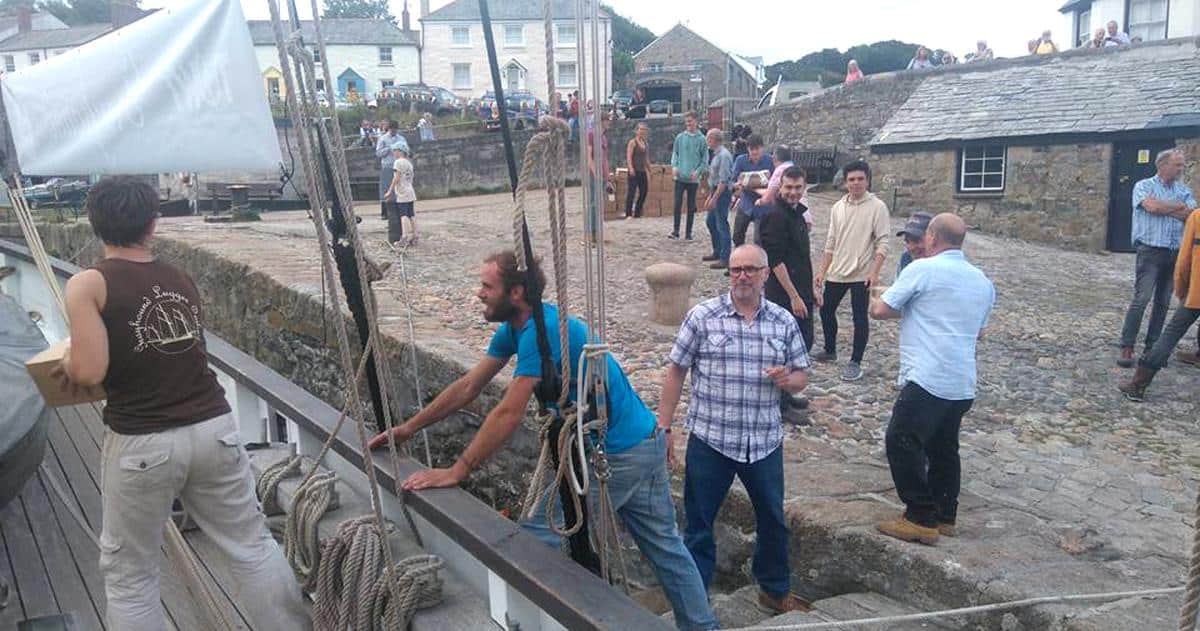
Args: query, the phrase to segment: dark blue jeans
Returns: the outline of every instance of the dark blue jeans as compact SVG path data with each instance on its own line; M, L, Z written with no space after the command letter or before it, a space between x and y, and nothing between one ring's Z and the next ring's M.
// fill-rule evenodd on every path
M727 263L731 253L731 238L728 214L733 191L727 190L718 197L714 209L707 214L706 223L712 243L712 252L719 260Z
M684 541L698 568L706 588L710 587L715 567L716 551L713 529L717 514L736 475L742 482L753 506L756 522L756 541L752 564L752 573L762 590L773 597L782 597L790 591L789 536L783 509L784 480L782 462L782 446L763 459L752 463L738 462L727 457L692 435L687 445L684 498L686 523Z
M1145 337L1145 352L1149 353L1162 331L1170 304L1173 282L1174 268L1178 251L1165 248L1152 247L1141 243L1136 243L1136 255L1134 297L1127 311L1121 333L1120 345L1123 349L1136 347L1137 338L1146 306L1151 304L1151 314Z

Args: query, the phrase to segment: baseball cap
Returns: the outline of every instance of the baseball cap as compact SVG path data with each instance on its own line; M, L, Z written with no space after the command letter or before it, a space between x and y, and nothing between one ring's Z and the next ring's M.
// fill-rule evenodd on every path
M923 238L924 235L932 218L931 214L923 211L916 211L911 214L903 229L897 232L897 236L903 236L907 235L916 238Z

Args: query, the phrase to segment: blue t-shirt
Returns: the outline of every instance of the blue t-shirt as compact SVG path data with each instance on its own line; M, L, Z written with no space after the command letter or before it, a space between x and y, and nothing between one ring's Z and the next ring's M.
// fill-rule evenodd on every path
M743 173L759 171L767 171L769 176L774 170L774 162L772 157L764 152L757 162L751 162L749 153L740 155L734 160L732 179L735 184ZM739 208L750 217L757 218L765 214L770 210L770 206L758 207L754 203L759 199L758 195L744 191L740 197Z
M634 446L652 434L656 423L655 417L634 391L616 360L610 353L608 357L608 394L610 401L610 414L606 448L609 453L619 453ZM513 355L518 355L514 376L541 378L541 356L538 350L536 328L532 318L521 329L519 341L508 322L501 324L494 335L487 350L489 356L506 361ZM587 325L575 317L569 317L569 349L572 386L570 392L571 402L576 400L575 375L588 335ZM544 320L555 372L562 371L559 365L560 349L558 311L555 305L543 303Z

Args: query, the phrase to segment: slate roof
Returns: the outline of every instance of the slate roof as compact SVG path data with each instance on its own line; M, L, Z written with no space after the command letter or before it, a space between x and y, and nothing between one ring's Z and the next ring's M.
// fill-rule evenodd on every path
M405 31L385 20L352 18L321 19L321 29L326 45L419 45L418 33L414 31ZM275 45L271 22L267 20L249 20L248 25L254 45ZM316 43L313 21L301 21L301 34L306 43Z
M968 65L930 74L872 140L872 146L1052 135L1110 133L1200 125L1200 49L1190 40L1121 50L1076 51L1045 60L1029 60L971 72Z
M82 45L99 37L113 30L112 23L99 23L63 29L57 29L35 30L24 33L18 33L0 42L0 52L69 48Z
M502 0L489 3L489 14L492 22L543 20L543 0ZM477 22L481 20L478 0L457 0L432 12L420 20L424 22L466 21ZM575 15L575 0L552 0L551 12L554 19L573 19ZM601 9L600 14L602 18L609 18L608 13ZM585 17L591 14L585 0Z

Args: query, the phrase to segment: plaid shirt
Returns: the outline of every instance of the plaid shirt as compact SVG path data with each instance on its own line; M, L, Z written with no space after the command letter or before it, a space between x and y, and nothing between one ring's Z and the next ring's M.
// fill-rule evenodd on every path
M691 371L691 400L685 424L695 436L725 456L737 462L757 462L774 452L782 443L780 396L782 392L764 372L767 367L785 365L795 369L807 369L810 365L804 342L793 315L787 310L764 299L749 325L736 311L729 293L700 303L690 310L682 324L669 357L670 361Z
M1138 182L1133 189L1132 198L1133 211L1131 237L1134 244L1140 243L1145 245L1179 251L1185 221L1164 215L1153 214L1143 209L1142 202L1149 198L1167 202L1180 202L1190 209L1197 208L1197 202L1190 189L1177 179L1167 185L1156 175Z

